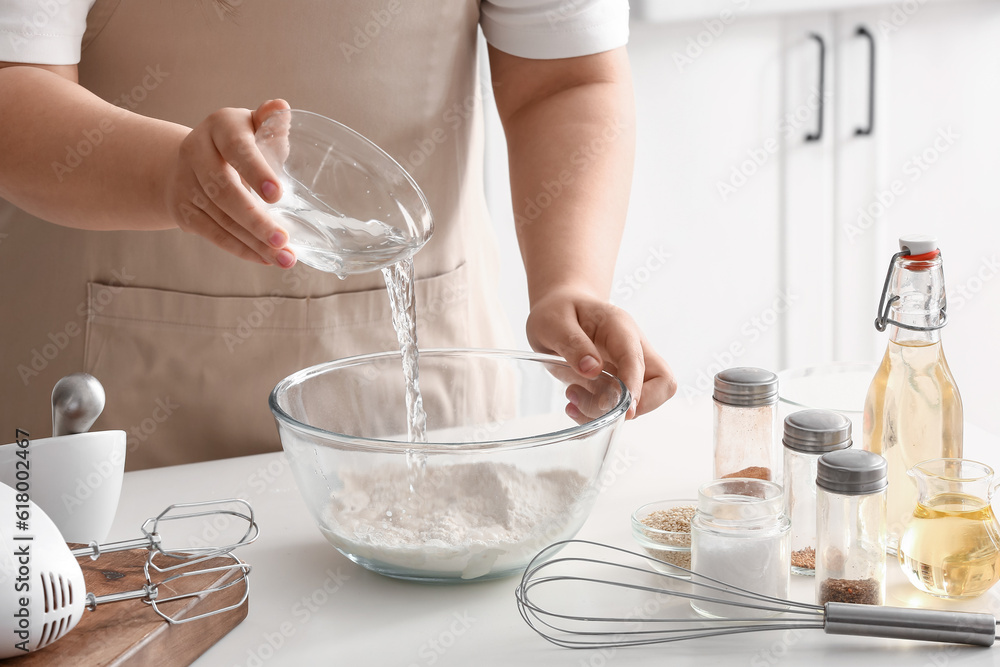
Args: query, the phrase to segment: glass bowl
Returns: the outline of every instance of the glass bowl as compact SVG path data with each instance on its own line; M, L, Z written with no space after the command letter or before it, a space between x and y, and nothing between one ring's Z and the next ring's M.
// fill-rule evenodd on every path
M795 412L806 409L822 409L831 410L847 416L852 421L852 437L857 447L861 446L863 423L863 411L868 389L877 370L877 365L858 362L839 362L830 364L784 370L778 373L779 399L779 420L783 423L785 417Z
M257 198L289 234L289 245L304 264L341 276L376 270L410 258L432 236L433 220L426 198L413 178L390 156L373 142L341 123L317 114L300 110L281 110L268 116L255 134L256 145L281 182L282 198L272 205Z
M420 350L419 380L427 422L427 442L408 442L404 380L398 351L332 361L300 371L279 382L270 395L270 406L299 491L323 535L347 558L373 571L396 578L441 582L493 578L518 573L544 547L577 534L598 495L598 481L618 427L632 399L621 381L605 372L592 381L580 378L562 358L507 350ZM578 423L566 415L566 392L572 384L590 421Z
M697 499L682 499L678 500L663 500L646 504L637 509L631 516L632 533L635 540L645 551L651 557L663 562L691 570L691 543L690 520L686 520L687 530L671 530L647 525L647 521L663 525L669 522L669 516L653 517L654 521L650 521L650 516L661 511L667 515L680 508L690 507L693 511L697 506ZM688 578L687 574L662 563L652 562L653 567L664 572ZM681 518L681 526L686 522Z

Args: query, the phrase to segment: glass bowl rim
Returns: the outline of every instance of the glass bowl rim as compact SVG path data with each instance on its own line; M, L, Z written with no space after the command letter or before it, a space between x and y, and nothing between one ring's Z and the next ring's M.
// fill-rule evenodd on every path
M810 405L790 399L782 393L782 386L786 381L799 380L815 375L836 375L852 373L865 373L873 377L878 369L878 364L861 361L836 361L832 362L786 368L776 373L778 380L778 393L779 403L803 409L816 408L821 406ZM848 410L836 408L823 408L846 415L851 414L860 414L863 410Z
M316 442L324 447L354 449L400 454L408 450L425 453L449 453L520 449L588 436L614 423L627 412L632 400L630 392L619 378L603 370L598 377L608 377L618 384L621 394L617 403L600 417L576 426L533 436L471 443L455 443L433 442L417 443L355 436L333 432L306 424L292 417L279 405L277 396L296 384L329 371L361 365L376 360L400 357L400 352L396 350L348 357L318 364L298 371L279 381L270 394L268 403L275 420L303 434L338 442ZM467 348L429 348L419 350L420 357L461 357L465 356L536 362L562 366L571 370L571 365L559 356L514 350Z

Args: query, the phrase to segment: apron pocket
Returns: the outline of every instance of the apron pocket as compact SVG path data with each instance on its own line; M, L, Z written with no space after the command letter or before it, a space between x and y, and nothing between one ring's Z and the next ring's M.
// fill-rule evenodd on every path
M281 450L276 428L268 406L268 396L278 381L297 370L330 360L372 352L398 349L385 289L315 297L217 297L157 289L88 283L88 305L84 368L105 384L107 405L94 429L124 429L127 433L126 469L131 470ZM451 272L417 281L418 340L422 347L469 347L469 309L467 268L464 264Z

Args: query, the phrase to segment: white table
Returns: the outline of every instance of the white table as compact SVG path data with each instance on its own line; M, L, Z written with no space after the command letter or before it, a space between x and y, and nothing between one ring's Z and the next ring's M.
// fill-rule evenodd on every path
M134 537L141 522L170 503L238 496L250 500L257 514L262 536L241 554L253 567L249 617L195 663L199 666L324 665L478 665L542 665L586 667L668 664L690 665L882 665L887 660L906 665L1000 665L1000 647L989 649L866 638L826 636L821 630L770 632L628 649L579 651L555 647L537 636L520 618L512 595L518 578L460 585L436 586L393 580L369 572L340 555L319 533L298 493L283 454L271 454L130 473L125 478L122 498L110 539ZM579 537L633 549L628 518L638 505L657 499L695 497L698 485L711 477L711 414L709 398L691 400L678 396L658 411L625 425L620 433L603 491ZM952 604L917 594L904 580L895 563L890 562L889 602L898 604L901 595L911 604L1000 613L1000 586L971 603ZM970 427L966 437L966 456L1000 464L998 439ZM792 598L812 601L812 579L793 577Z

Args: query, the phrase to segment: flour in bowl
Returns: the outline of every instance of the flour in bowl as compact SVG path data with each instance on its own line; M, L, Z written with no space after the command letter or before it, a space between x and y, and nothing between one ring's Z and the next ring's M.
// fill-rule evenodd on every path
M554 469L530 474L512 465L482 462L426 468L419 476L401 466L376 468L365 472L340 472L341 488L324 512L321 530L334 545L357 558L411 570L416 577L472 579L493 573L506 573L523 566L536 553L549 544L574 534L586 517L581 501L587 485L585 477L569 469Z

